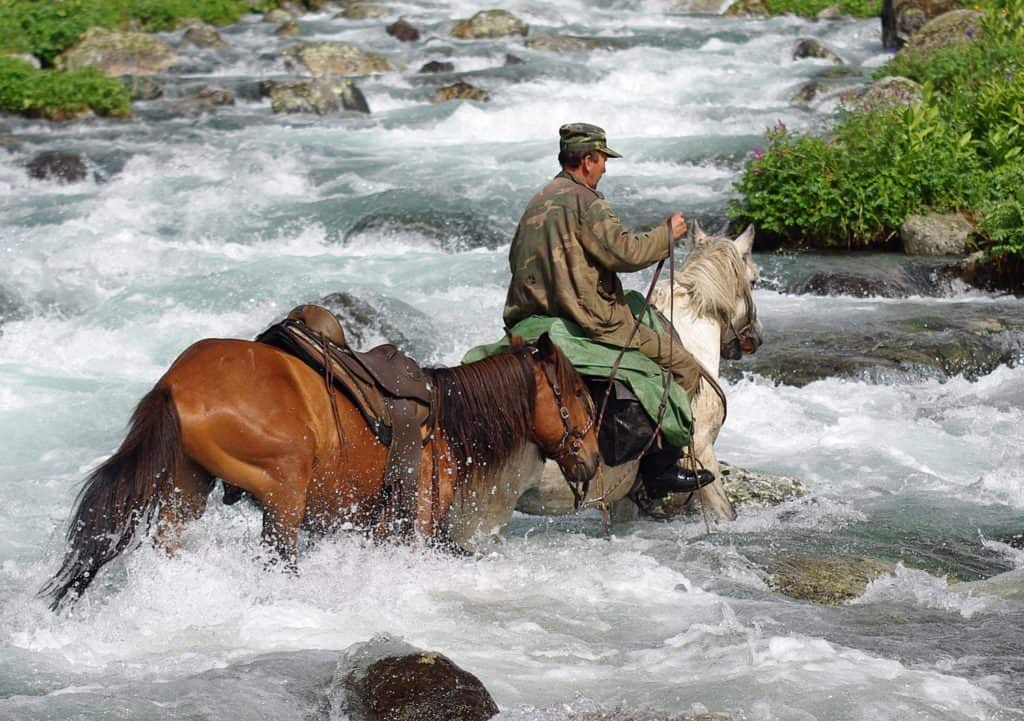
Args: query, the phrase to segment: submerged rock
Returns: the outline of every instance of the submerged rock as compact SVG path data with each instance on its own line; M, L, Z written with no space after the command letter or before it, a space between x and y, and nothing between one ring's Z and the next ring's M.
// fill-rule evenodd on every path
M869 582L875 579L895 572L895 564L864 558L840 558L825 556L799 556L780 560L772 564L768 570L771 575L770 585L777 591L792 598L827 605L838 605L863 595Z
M459 99L486 102L490 100L489 94L483 90L463 81L458 82L439 88L430 99L436 103Z
M29 177L39 180L52 180L62 183L74 183L84 181L88 174L87 164L81 155L77 153L60 151L46 151L38 154L25 165Z
M420 37L420 31L409 23L404 18L400 18L395 22L385 27L385 31L391 36L402 42L412 42L417 41Z
M505 10L496 9L480 11L468 19L459 20L452 29L450 34L454 37L464 39L497 38L513 35L527 36L529 26L511 13Z
M176 64L180 59L170 45L156 36L143 33L111 31L95 27L89 29L76 43L55 58L55 66L61 70L75 70L87 67L95 67L108 76L137 75L147 75L159 73Z
M618 47L614 42L604 39L546 33L529 37L525 42L526 47L535 50L554 52L579 52L597 49L613 49Z
M162 84L152 76L144 75L140 76L134 75L125 75L118 78L127 91L132 101L144 101L153 100L162 97L164 92Z
M455 67L453 63L445 61L435 61L426 62L417 72L425 74L442 73L448 73L453 72Z
M287 67L301 65L307 68L314 77L321 77L327 75L363 75L391 70L393 66L384 56L367 51L357 46L347 43L326 41L322 42L299 43L286 49L281 53Z
M390 13L391 11L389 7L371 2L350 2L345 5L343 10L334 17L355 20L360 20L381 17Z
M273 31L275 35L281 37L293 37L301 34L301 30L298 24L295 20L290 20L283 23Z
M836 53L814 38L803 38L798 41L793 51L792 56L794 60L798 60L808 58L823 59L836 64L844 64L844 62Z
M367 642L351 646L338 664L328 695L332 718L344 715L355 721L483 721L497 714L499 710L490 694L477 677L457 665L449 658L439 653L419 649L391 636L380 635Z

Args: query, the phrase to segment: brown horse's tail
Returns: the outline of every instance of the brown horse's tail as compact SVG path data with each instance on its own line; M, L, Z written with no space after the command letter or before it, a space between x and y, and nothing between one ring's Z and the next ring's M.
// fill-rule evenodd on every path
M176 471L182 459L180 420L169 389L158 385L142 399L133 414L128 434L116 453L91 473L77 498L75 511L67 532L68 548L61 568L39 593L52 597L51 608L56 611L70 591L74 601L89 586L99 569L126 549L140 530L148 530L156 514L161 497L173 486Z

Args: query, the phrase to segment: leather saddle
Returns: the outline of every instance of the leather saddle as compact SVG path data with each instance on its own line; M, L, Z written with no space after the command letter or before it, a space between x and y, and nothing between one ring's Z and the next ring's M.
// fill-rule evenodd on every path
M399 526L395 529L401 534L410 533L414 524L421 454L429 435L433 419L433 385L431 377L410 357L391 344L382 345L365 352L357 352L348 346L341 324L328 309L316 305L301 305L292 310L285 319L271 326L257 337L256 341L273 346L300 359L323 376L326 385L342 392L355 404L380 442L389 447L381 496L382 524ZM340 434L340 422L336 417Z

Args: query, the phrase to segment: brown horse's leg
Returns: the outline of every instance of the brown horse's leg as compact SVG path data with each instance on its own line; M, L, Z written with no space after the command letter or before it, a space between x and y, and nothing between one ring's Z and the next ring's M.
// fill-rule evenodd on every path
M307 481L282 484L262 499L263 509L263 519L262 540L264 544L273 549L289 568L293 568L296 560L298 530L303 521L306 509Z
M156 539L157 543L165 549L169 555L173 555L179 548L181 531L184 525L199 518L206 508L208 496L213 486L213 476L191 459L181 457L175 473L174 483L170 485L166 496L161 499L159 528Z

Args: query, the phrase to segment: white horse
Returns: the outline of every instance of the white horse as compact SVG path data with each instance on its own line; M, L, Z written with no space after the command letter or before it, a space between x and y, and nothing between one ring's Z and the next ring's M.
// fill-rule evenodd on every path
M725 397L717 380L721 358L738 359L742 353L754 353L762 342L762 327L758 320L751 292L759 276L751 254L755 231L751 225L736 239L707 235L694 220L691 251L681 269L676 271L672 284L657 289L651 302L672 322L683 345L698 361L706 372L690 401L694 417L693 446L697 464L715 474L715 481L698 491L702 505L722 520L732 520L736 515L723 489L714 444L726 415ZM454 503L448 517L453 541L472 549L480 539L499 534L511 517L513 507L530 514L563 515L575 511L573 494L555 465L546 464L533 446L527 446L521 458L494 472L495 485L485 493L467 495ZM613 467L603 466L589 488L583 505L612 505L627 499L635 484L638 460Z

